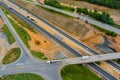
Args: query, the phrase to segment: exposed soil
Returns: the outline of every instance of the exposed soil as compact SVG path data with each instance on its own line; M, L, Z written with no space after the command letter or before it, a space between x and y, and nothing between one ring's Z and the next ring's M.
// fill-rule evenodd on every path
M120 36L118 36L115 38L110 37L110 39L109 39L111 43L111 47L117 51L118 52L120 52Z
M23 27L31 37L31 40L27 43L29 43L30 49L32 51L36 51L40 52L44 54L46 58L50 59L54 59L55 54L62 52L64 53L64 56L65 54L68 58L72 57L74 57L70 54L64 49L58 45L56 44L51 40L40 33L36 31L36 33L32 32L28 29L24 27ZM20 25L16 20L15 22L14 18L8 15L6 15L16 23L21 26L23 25Z
M79 36L79 38L80 40L89 29L83 25L82 25L77 22L73 20L75 19L66 16L60 15L62 14L57 14L53 12L48 11L40 7L33 4L22 2L19 0L13 0L13 1L18 3L19 4L23 6L38 16L43 18L50 22L51 23L62 29L70 34L75 36Z
M99 39L99 42L98 40L94 40L98 38L98 34L100 37L101 33L101 32L96 29L91 25L87 24L83 21L78 19L75 19L70 17L64 16L60 14L57 14L53 12L48 11L40 7L33 4L28 3L20 1L21 0L12 0L15 2L21 5L22 6L23 6L38 16L41 17L51 23L55 25L55 26L60 28L65 31L69 34L73 36L79 40L81 41L82 40L83 42L96 50L99 50L93 46L96 44L94 42L94 44L90 42L93 41L91 42L97 41L96 43L99 43L103 41L102 39ZM92 38L94 37L95 39L93 40Z
M59 14L56 14L52 12L47 11L44 9L35 5L26 3L24 2L19 1L21 0L16 0L14 1L21 5L27 8L28 10L32 11L32 12L40 17L44 18L45 19L51 23L62 29L71 35L75 37L80 40L81 40L86 44L90 46L92 48L96 50L99 50L95 48L94 45L98 44L99 43L103 42L103 39L101 35L101 32L100 32L92 27L91 25L87 24L83 21L75 19L69 17L63 16ZM83 4L89 4L87 3L83 2L85 3ZM70 2L72 1L67 1Z
M0 15L0 30L2 28L4 23Z
M30 49L32 51L37 51L42 52L45 56L46 57L50 59L53 59L55 55L56 54L60 52L65 52L63 53L69 57L72 57L72 55L71 55L65 50L61 47L53 42L49 39L45 37L45 36L40 33L37 32L37 34L32 32L29 30L25 28L24 28L32 38L31 37L31 41L29 41ZM36 40L37 41L41 42L38 44L36 44Z
M119 74L118 70L112 70L111 68L115 69L112 67L113 66L106 64L108 63L102 62L101 62L100 66L101 66L103 70L107 70L107 72L113 74L111 75L115 76L119 78ZM109 66L106 66L107 65Z
M96 29L92 27L92 25L87 24L83 21L78 19L76 19L69 17L64 16L60 14L55 14L57 13L50 12L44 9L33 4L28 3L24 2L21 2L20 0L16 0L13 2L16 2L21 5L25 7L26 8L31 11L38 16L43 18L53 24L57 27L58 27L65 31L69 34L73 36L79 40L82 40L87 39L89 42L88 38L92 37L91 38L94 36L94 37L99 34L101 33ZM93 34L90 34L90 32L93 32Z

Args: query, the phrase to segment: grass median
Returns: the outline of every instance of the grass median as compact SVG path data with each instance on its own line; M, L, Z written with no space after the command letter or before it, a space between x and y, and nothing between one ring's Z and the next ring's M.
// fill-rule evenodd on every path
M6 54L2 62L4 64L9 64L14 62L20 57L21 53L21 52L20 48L14 48L10 50L6 53Z
M63 68L61 71L61 75L63 79L64 80L102 80L102 78L100 78L88 69L82 65L68 65L64 67Z
M115 60L119 65L120 63L120 59L116 60Z
M23 73L19 74L7 75L0 77L0 80L44 80L41 76L31 73Z
M47 60L47 58L45 57L43 53L36 51L31 51L32 55L36 58L40 59L41 60Z
M29 40L31 40L31 36L28 34L24 28L24 27L35 33L35 30L24 22L14 15L9 12L9 11L2 7L1 7L6 16L9 15L13 18L13 19L10 18L8 17L9 20L13 27L16 31L24 43L28 48L30 47L28 43ZM14 19L14 20L18 22L18 24L13 21L13 20Z
M29 40L31 40L31 36L27 33L25 29L17 24L11 19L9 17L9 20L12 25L20 37L24 43L28 48L30 47L28 43Z
M7 37L9 44L11 44L15 42L15 39L11 33L7 25L5 24L4 23L3 30L4 32Z
M18 24L19 22L21 26L23 26L33 32L36 33L34 29L23 21L17 17L13 14L12 14L7 10L3 7L1 5L0 8L2 9L6 16L9 15L13 18L14 18L14 20L18 22Z

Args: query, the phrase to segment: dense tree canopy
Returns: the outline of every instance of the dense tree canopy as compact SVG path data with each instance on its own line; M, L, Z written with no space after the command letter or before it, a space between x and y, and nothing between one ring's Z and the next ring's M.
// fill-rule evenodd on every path
M91 2L89 3L97 4L103 6L105 6L116 9L120 9L120 0L82 0L84 1Z
M102 12L102 15L100 12L99 14L97 10L93 11L90 10L89 12L87 8L77 8L77 12L79 13L83 13L90 16L91 17L95 18L95 19L103 22L109 24L113 25L114 23L113 19L109 17L111 16L106 12Z
M45 0L44 3L51 6L59 8L61 7L60 3L56 0Z

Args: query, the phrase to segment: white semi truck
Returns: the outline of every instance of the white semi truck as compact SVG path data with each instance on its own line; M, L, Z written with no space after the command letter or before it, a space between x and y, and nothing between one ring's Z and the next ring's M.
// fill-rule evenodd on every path
M45 63L52 63L61 62L63 60L49 60Z
M79 58L82 60L90 59L89 58L89 56L83 56Z

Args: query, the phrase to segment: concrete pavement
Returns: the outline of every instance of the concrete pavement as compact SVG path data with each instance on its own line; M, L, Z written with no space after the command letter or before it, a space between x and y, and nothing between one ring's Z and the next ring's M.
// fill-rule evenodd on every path
M83 58L82 60L82 57L74 58L68 59L64 59L67 63L72 64L78 64L87 63L96 62L108 60L119 59L120 59L120 53L112 53L108 54L103 54L99 55L87 56L87 58Z

